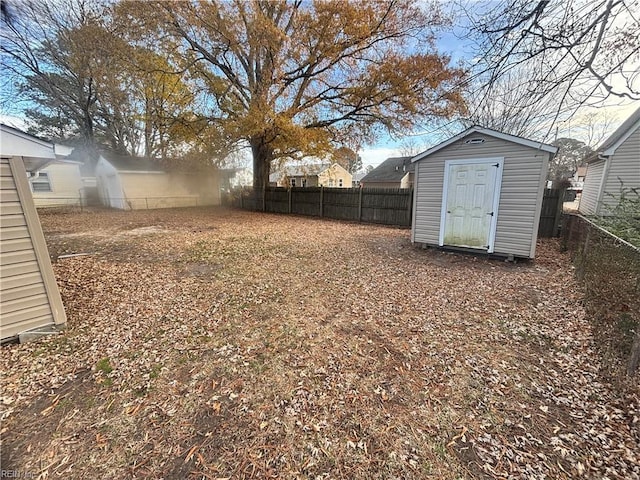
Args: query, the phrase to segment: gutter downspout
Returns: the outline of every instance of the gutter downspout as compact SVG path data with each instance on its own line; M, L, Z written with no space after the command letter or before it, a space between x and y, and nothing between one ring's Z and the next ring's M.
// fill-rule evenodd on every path
M604 165L597 196L596 201L595 215L600 215L601 213L602 201L604 192L604 188L606 184L606 179L609 173L610 167L610 157L604 155L599 153L598 156L598 160L604 160Z

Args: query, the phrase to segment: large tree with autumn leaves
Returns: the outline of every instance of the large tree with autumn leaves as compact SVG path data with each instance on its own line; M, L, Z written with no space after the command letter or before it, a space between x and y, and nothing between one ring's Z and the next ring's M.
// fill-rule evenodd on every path
M256 0L125 3L133 24L157 33L182 52L180 68L187 69L208 98L201 113L209 122L212 142L249 142L253 156L254 187L267 186L271 164L275 159L328 153L336 145L357 140L370 140L382 129L396 132L410 129L417 119L450 116L464 107L459 88L464 71L448 66L448 58L435 52L433 31L446 23L436 4L418 3L412 0L349 1L345 0L290 1Z

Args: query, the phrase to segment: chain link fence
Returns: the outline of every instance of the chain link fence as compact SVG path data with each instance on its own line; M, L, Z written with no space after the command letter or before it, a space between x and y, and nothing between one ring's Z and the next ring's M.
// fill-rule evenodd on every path
M588 317L592 324L595 341L603 359L604 372L614 378L625 374L629 377L637 376L640 359L640 249L608 232L590 220L579 215L564 215L563 246L571 253L578 280L582 283L584 290L584 304Z

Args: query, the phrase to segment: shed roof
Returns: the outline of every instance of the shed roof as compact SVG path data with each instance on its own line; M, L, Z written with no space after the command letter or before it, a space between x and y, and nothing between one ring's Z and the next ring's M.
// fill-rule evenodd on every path
M406 173L415 171L415 166L411 161L412 157L392 157L388 158L366 175L361 181L362 183L371 182L400 182Z
M416 162L454 143L459 140L468 136L474 133L478 133L518 144L550 153L554 154L558 152L558 147L517 136L501 132L480 126L472 126L464 131L419 154L412 158L412 162Z
M109 151L102 151L101 156L105 158L115 169L120 171L143 172L165 172L163 166L159 164L157 160L144 157L137 157L128 155L124 155Z
M635 112L620 125L603 143L597 150L597 153L607 156L613 155L618 147L640 126L640 107ZM591 158L592 161L595 158Z

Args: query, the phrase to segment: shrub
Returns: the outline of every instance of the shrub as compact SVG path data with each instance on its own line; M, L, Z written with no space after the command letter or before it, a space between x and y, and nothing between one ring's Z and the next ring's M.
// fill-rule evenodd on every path
M640 247L640 188L625 187L621 180L621 184L620 193L617 195L606 193L608 197L613 199L611 208L606 206L602 215L594 219L595 222L613 234L637 247Z

